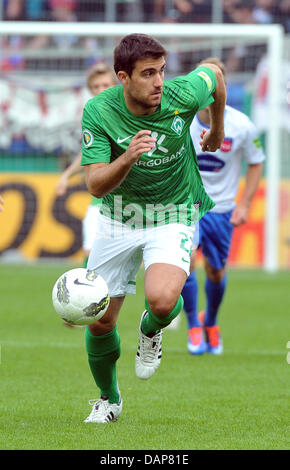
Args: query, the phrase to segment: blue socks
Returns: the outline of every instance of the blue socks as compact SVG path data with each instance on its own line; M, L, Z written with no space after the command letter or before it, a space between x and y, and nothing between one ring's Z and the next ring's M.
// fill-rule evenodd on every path
M212 326L216 325L216 320L219 308L223 298L227 283L227 275L225 275L220 283L214 283L206 277L205 286L205 291L207 300L207 304L205 312L205 326ZM188 329L201 326L198 317L198 284L194 270L188 277L181 293L184 301L184 312L185 310L188 325Z
M185 283L181 294L183 298L184 302L184 312L185 310L188 326L188 330L194 327L201 326L198 317L198 309L197 305L198 293L198 284L194 270L188 277Z
M207 305L205 313L205 326L212 326L216 325L216 320L218 312L219 307L222 301L226 286L227 282L227 275L225 275L220 283L215 283L211 281L207 278L205 284L205 289L207 300Z

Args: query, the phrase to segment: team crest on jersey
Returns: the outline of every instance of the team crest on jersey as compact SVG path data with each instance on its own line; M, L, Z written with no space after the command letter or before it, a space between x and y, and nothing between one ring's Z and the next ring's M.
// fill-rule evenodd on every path
M86 128L83 132L83 142L85 147L88 147L92 145L94 139L92 133L88 130Z
M180 116L176 115L173 120L171 127L172 130L180 136L182 132L185 122Z
M232 150L233 140L232 138L228 138L226 137L222 143L220 149L222 151L226 153L226 152L230 152Z

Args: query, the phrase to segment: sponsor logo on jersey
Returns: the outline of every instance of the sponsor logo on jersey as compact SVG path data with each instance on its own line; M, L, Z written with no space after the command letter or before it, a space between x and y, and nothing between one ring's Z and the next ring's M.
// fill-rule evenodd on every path
M158 133L154 131L153 131L151 135L151 137L157 140L156 145L148 152L148 156L152 156L153 153L157 150L161 151L163 153L168 153L168 149L164 147L161 145L166 137L166 135L162 134L160 138L158 140Z
M200 171L214 172L218 172L225 166L225 162L222 160L211 154L208 154L204 153L206 154L201 154L197 155L198 161L198 163Z
M151 167L155 167L161 165L167 164L176 159L183 153L185 147L184 143L179 151L178 151L174 154L166 156L162 158L156 158L147 161L140 158L135 164L136 166Z
M233 140L232 138L228 138L226 137L222 143L220 149L220 150L224 152L230 152L232 150Z
M171 127L172 130L180 136L182 132L185 123L184 121L180 116L176 115L173 120Z
M200 76L206 83L209 91L213 90L212 89L212 81L208 74L206 72L202 71L201 70L198 74L198 76Z
M92 145L94 139L92 134L89 130L85 129L83 132L83 141L84 145L86 148Z

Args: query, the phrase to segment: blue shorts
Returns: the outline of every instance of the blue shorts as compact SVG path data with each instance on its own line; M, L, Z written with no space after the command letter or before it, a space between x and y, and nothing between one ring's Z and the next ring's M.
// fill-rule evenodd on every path
M225 267L229 253L232 238L233 226L230 222L230 219L232 214L232 210L225 213L220 213L208 212L202 217L199 223L199 247L201 247L202 253L208 260L211 266L217 269L221 269Z

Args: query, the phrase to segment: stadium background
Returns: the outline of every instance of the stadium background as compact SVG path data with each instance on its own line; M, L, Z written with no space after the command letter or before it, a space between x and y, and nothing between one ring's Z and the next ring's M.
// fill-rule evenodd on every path
M56 197L55 186L60 173L78 153L80 144L80 122L83 105L89 97L85 84L85 73L90 65L104 60L112 65L112 50L117 40L105 38L81 38L77 36L14 36L1 36L0 80L0 192L5 200L5 208L0 219L0 261L31 261L48 258L67 258L74 263L81 263L81 223L90 199L82 179L75 176L67 195ZM130 0L98 1L52 0L42 1L0 0L1 21L154 22L168 23L169 32L171 23L204 23L261 24L280 23L285 31L284 54L285 80L281 96L286 112L282 133L279 230L279 268L290 268L290 170L288 150L290 137L290 59L287 55L290 43L289 1L216 1ZM167 78L190 71L200 59L209 55L218 55L225 61L228 72L228 104L248 114L259 128L262 143L265 148L267 128L266 112L268 68L264 44L219 43L202 39L194 43L172 38L164 41L170 52L167 71ZM263 178L254 200L247 224L235 230L229 261L230 266L258 267L263 265L265 248L264 239L265 233L264 226L267 213L265 194L266 182Z

